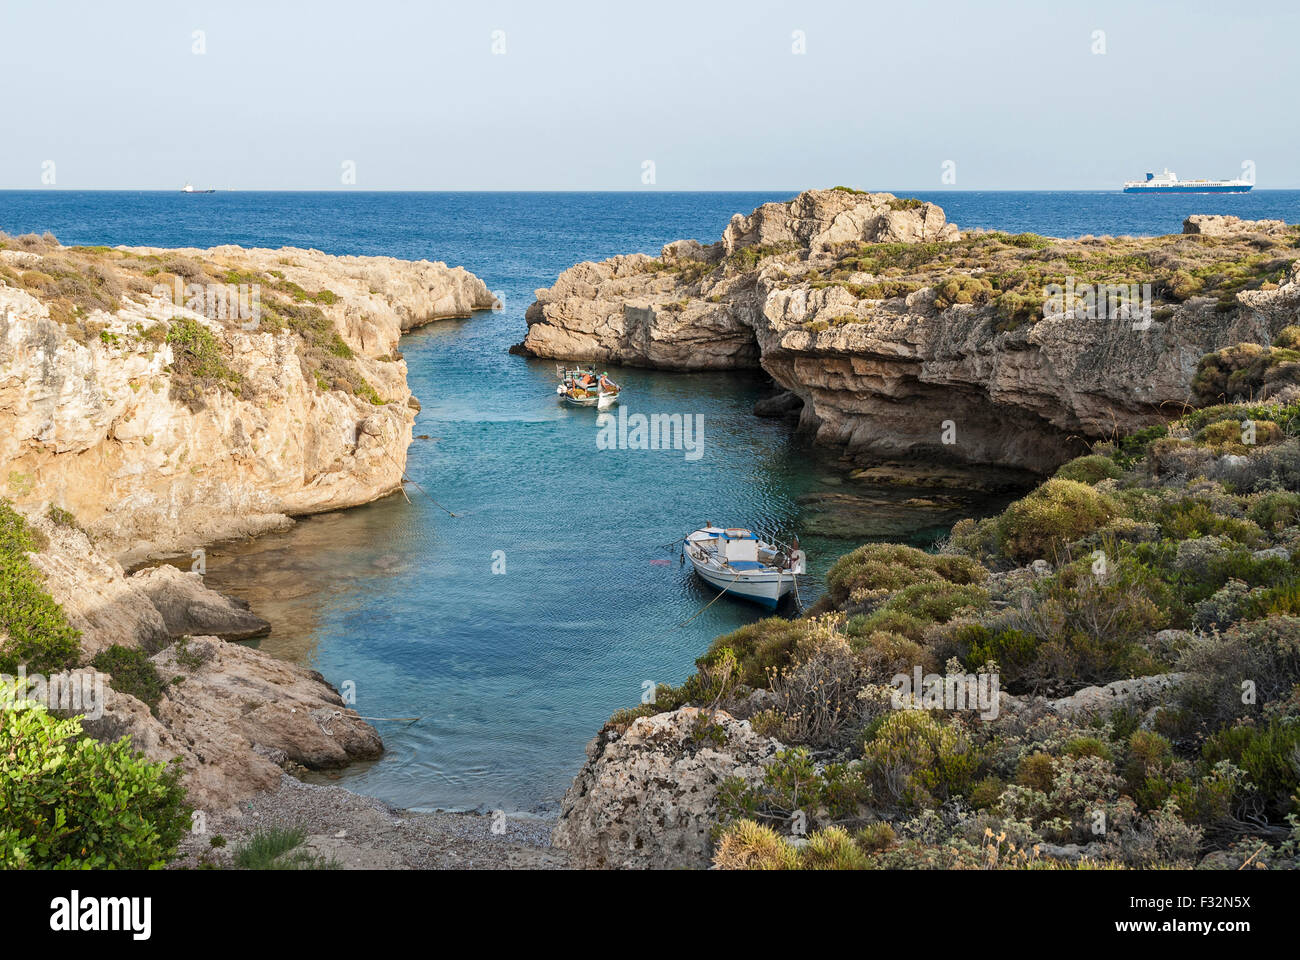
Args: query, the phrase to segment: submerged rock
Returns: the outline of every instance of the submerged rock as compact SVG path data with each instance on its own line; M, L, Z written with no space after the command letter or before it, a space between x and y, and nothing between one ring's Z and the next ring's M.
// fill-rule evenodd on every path
M754 414L761 417L779 418L784 417L797 417L802 409L803 401L799 396L791 391L784 391L760 400L756 403L753 409Z

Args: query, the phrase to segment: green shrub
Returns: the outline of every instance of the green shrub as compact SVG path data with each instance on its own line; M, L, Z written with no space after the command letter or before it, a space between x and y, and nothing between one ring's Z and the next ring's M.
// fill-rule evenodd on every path
M163 692L163 684L153 663L143 650L114 644L96 655L90 663L95 669L111 675L110 686L115 690L135 697L148 705L152 714L157 715L157 707Z
M1300 785L1300 765L1295 760L1300 754L1300 722L1293 718L1277 718L1261 728L1244 724L1222 730L1205 742L1202 753L1207 763L1214 765L1225 759L1242 770L1260 794L1270 813L1279 818L1289 813L1300 813L1296 808L1296 791Z
M957 721L942 723L924 711L902 710L886 715L863 747L863 761L869 780L876 787L878 796L892 799L904 807L935 806L955 796L968 794L977 781L983 762L982 754Z
M697 665L702 667L712 663L728 648L734 653L740 667L740 682L752 687L765 687L770 671L786 665L799 642L807 633L807 623L776 617L769 617L715 639L706 654L697 661Z
M46 590L40 573L27 558L27 553L36 551L38 544L22 518L6 501L0 500L0 637L7 636L0 646L0 673L14 674L19 664L25 664L31 672L52 673L70 666L78 653L80 633L69 624L63 611Z
M0 868L144 869L161 867L173 857L190 820L176 766L149 762L131 750L129 737L107 745L82 736L81 718L59 719L38 706L0 711Z
M839 558L828 573L826 577L828 602L838 607L851 601L856 603L919 583L945 581L960 585L978 583L987 578L987 571L970 557L947 554L933 554L901 544L867 544Z
M1008 628L996 629L980 624L963 624L954 631L949 640L955 644L958 656L967 669L976 670L991 659L999 665L1003 682L1011 683L1021 678L1036 656L1039 640L1034 636L1019 630Z
M1262 493L1251 503L1246 516L1265 531L1276 531L1291 526L1295 526L1300 519L1300 493L1279 490Z
M1070 461L1060 467L1055 476L1061 479L1070 480L1092 485L1102 480L1118 478L1122 472L1120 467L1109 457L1098 455L1086 455Z
M1016 784L1047 794L1051 792L1056 774L1056 765L1052 757L1045 753L1037 752L1025 756L1016 767Z
M894 593L879 609L863 619L856 619L849 625L849 633L861 636L880 631L897 634L919 642L923 637L925 628L932 624L948 622L958 611L969 607L981 608L988 603L988 592L978 586L967 584L956 584L943 580L914 583Z
M1172 761L1172 744L1157 732L1138 730L1133 733L1129 740L1124 775L1129 793L1138 803L1142 810L1158 809L1169 796L1170 782L1166 773Z
M220 345L214 334L201 321L188 317L179 317L172 322L167 333L166 342L173 346L174 363L178 368L195 377L237 383L240 377L230 369Z
M1087 484L1072 480L1052 478L1020 500L1010 505L998 520L999 548L1007 557L1022 561L1052 557L1063 547L1102 526L1116 515L1117 509L1113 501Z

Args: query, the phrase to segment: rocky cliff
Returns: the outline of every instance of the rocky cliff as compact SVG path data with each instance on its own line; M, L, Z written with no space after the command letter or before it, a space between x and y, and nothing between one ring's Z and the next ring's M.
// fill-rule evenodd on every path
M1300 315L1299 231L1278 222L1193 217L1185 235L1151 238L1053 238L980 232L961 235L936 205L891 196L838 189L806 192L789 202L764 204L748 216L736 215L717 244L677 241L654 257L637 254L577 265L564 272L527 310L528 334L515 351L539 357L684 370L760 367L802 403L801 425L821 442L843 446L866 461L902 457L1048 471L1093 440L1168 419L1191 399L1190 381L1203 354L1241 341L1264 343ZM1064 288L1053 302L1052 284Z
M495 301L482 281L460 268L380 257L332 257L315 250L219 247L208 250L62 247L51 240L0 238L0 495L20 504L49 503L72 514L109 553L134 562L154 551L186 550L217 539L274 529L292 515L353 506L393 492L400 484L416 408L397 343L402 332L433 320L493 307Z

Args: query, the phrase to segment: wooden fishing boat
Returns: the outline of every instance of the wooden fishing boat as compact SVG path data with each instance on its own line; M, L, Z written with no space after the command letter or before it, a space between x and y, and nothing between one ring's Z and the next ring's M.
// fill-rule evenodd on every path
M577 406L593 406L603 410L613 406L619 399L621 388L604 373L598 375L592 370L557 368L561 381L556 390L557 394L567 403Z
M805 573L806 559L796 537L791 545L761 539L751 530L744 528L721 528L709 525L686 536L684 551L696 574L707 583L720 591L775 609L784 597L797 588L797 577Z

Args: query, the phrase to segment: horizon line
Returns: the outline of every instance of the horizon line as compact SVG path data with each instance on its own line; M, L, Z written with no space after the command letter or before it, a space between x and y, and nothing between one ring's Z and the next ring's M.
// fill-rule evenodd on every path
M768 188L763 187L718 189L702 188L682 188L672 189L653 187L635 189L603 188L580 189L572 188L386 188L360 189L352 187L310 188L217 188L189 193L177 188L141 187L68 187L55 185L39 187L0 187L0 193L137 193L181 194L194 196L235 193L301 193L344 194L407 193L422 194L457 193L507 194L530 193L546 194L587 193L628 194L735 193L800 193L812 190L830 190L836 187ZM1123 187L1021 188L994 187L990 188L905 188L860 189L868 193L953 193L1124 193ZM1300 186L1262 187L1254 186L1251 190L1236 194L1209 190L1203 195L1237 196L1259 192L1292 192L1300 190ZM1191 190L1182 195L1195 195Z

